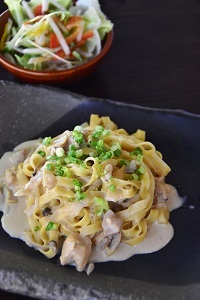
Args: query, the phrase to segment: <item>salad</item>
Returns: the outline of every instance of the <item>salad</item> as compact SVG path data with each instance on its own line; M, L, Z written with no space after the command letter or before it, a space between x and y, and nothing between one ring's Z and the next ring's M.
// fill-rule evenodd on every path
M101 43L107 33L111 31L113 27L112 21L108 20L102 11L98 0L80 0L76 1L68 0L5 0L12 17L8 21L5 27L0 46L2 52L7 59L13 63L21 66L27 69L42 71L59 70L69 69L86 62L100 53L102 47Z

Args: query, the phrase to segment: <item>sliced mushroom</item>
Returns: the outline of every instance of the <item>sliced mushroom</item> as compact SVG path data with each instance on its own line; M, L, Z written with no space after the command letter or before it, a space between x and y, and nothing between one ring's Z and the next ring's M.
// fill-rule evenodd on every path
M115 252L115 251L121 240L121 229L122 223L121 219L116 216L113 211L109 210L105 213L105 214L103 218L102 227L103 229L93 240L95 244L101 251L105 251L107 255L110 255Z

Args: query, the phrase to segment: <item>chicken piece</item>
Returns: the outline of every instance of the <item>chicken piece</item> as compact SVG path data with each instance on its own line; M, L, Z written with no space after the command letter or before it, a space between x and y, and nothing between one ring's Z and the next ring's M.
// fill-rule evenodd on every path
M107 164L104 171L105 173L105 179L106 181L110 180L110 179L112 176L113 168L112 164L108 164L108 166Z
M73 264L77 265L76 266L77 271L83 271L88 261L89 255L90 257L92 243L90 239L87 237L82 237L80 234L76 233L71 233L67 238L63 244L62 250L60 258L60 261L62 265Z
M121 219L116 216L112 210L108 210L105 214L103 218L102 225L103 230L99 235L95 237L94 242L101 251L106 250L106 255L110 255L115 252L115 251L121 240L121 229L122 223Z
M53 141L52 146L48 147L51 149L51 147L57 148L60 147L64 148L65 147L68 140L69 131L68 130L66 131L60 135Z
M104 233L105 237L106 236L120 232L121 227L122 223L121 219L116 216L112 210L108 210L105 214L103 218L102 225L102 226Z
M31 192L30 191L35 194L37 193L39 184L42 182L42 172L41 170L37 172L35 176L31 177L29 181L25 186L24 190L27 192Z
M48 189L49 190L53 189L55 187L56 183L56 179L53 173L53 172L43 168L43 183L44 187Z
M5 183L9 190L12 191L13 194L15 194L15 193L19 188L19 183L16 176L16 171L14 167L13 168L7 169L5 175Z
M14 151L10 159L11 159L11 160L13 164L13 165L17 165L25 160L26 153L24 152L26 152L25 149L21 149L23 150Z

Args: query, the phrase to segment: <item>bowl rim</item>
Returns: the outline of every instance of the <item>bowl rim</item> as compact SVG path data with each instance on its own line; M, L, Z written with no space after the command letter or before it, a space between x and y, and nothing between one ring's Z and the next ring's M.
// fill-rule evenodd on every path
M84 63L66 70L58 70L44 71L30 70L14 64L5 58L0 49L0 63L2 66L6 66L14 71L19 72L25 75L29 75L44 76L46 77L51 76L54 74L63 75L67 73L68 74L76 73L76 72L89 68L93 66L98 62L106 55L110 48L112 44L114 35L114 31L113 29L108 33L107 33L105 38L103 48L102 46L101 52L90 60ZM7 20L11 15L9 9L8 9L1 14L0 15L0 21L3 16L7 17Z

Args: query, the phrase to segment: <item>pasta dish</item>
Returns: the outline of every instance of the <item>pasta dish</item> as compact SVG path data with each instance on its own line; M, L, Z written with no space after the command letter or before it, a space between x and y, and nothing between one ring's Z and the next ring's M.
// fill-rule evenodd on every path
M154 227L168 232L167 238L162 241L160 248L167 244L174 234L169 221L170 210L181 205L181 201L173 187L165 183L165 177L170 171L169 166L163 161L161 153L157 151L153 144L145 140L145 131L138 129L134 134L128 134L125 129L120 128L107 116L90 115L90 122L75 127L72 131L68 130L53 138L49 137L21 145L12 152L2 157L0 164L1 173L0 182L0 197L2 201L2 210L4 214L2 220L3 227L11 236L21 238L30 246L38 250L50 259L61 252L60 261L62 265L73 264L78 271L86 270L88 274L92 271L94 262L99 261L125 259L133 254L138 245L143 245ZM19 212L21 217L14 230L11 225ZM151 252L159 249L150 249Z

